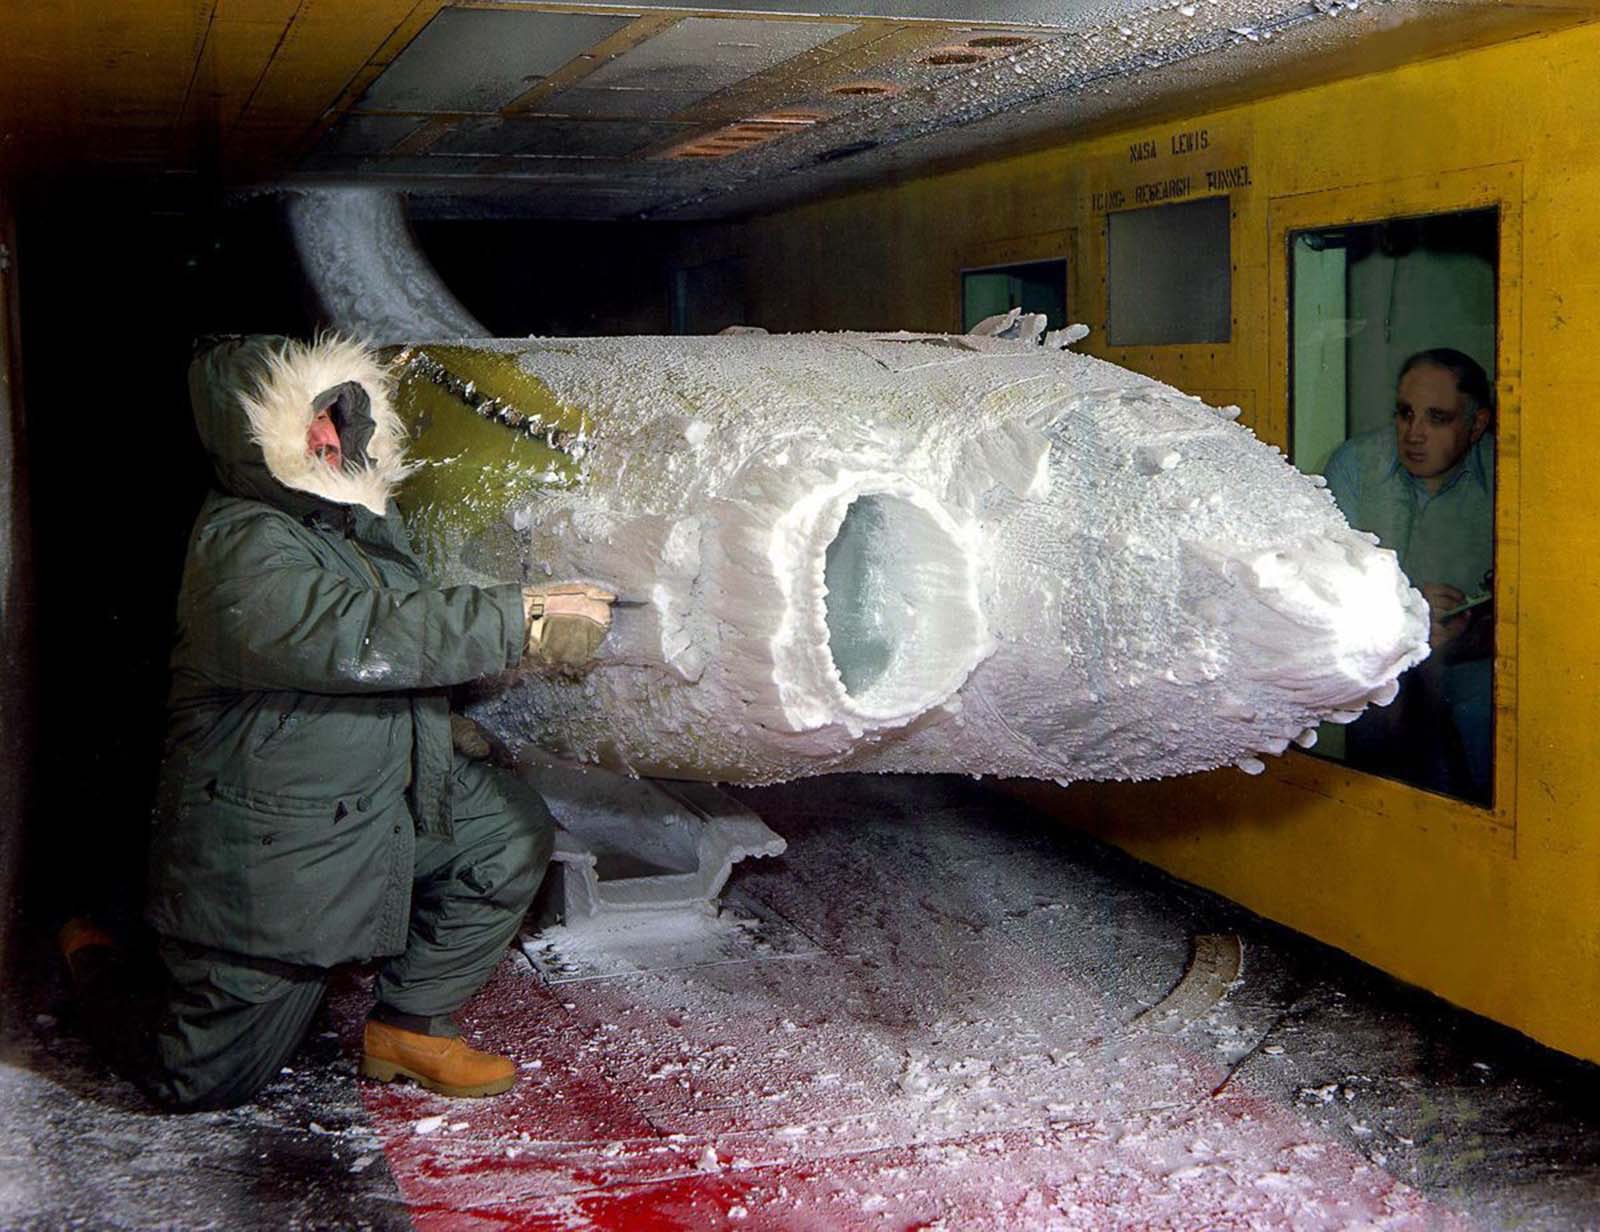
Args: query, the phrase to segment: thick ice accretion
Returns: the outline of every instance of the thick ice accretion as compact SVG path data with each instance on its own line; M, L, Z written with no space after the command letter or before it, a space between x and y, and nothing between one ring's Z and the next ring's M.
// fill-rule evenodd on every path
M1159 383L1090 358L1006 340L897 335L499 341L474 347L472 356L583 415L590 428L564 445L571 465L566 487L505 483L516 453L438 447L429 462L465 479L470 500L407 511L429 527L436 568L447 579L592 577L647 605L620 611L597 666L579 681L532 677L476 704L473 713L513 745L532 744L565 759L667 777L761 783L841 769L962 772L1059 778L1145 778L1235 764L1252 771L1325 718L1346 719L1393 696L1397 674L1426 655L1426 608L1389 553L1348 528L1326 492L1224 414Z

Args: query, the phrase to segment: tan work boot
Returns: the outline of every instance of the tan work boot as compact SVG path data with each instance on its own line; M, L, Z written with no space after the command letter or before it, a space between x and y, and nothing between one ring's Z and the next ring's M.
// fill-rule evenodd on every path
M476 1050L459 1037L435 1036L408 1030L370 1019L365 1026L363 1053L359 1068L360 1075L388 1082L404 1075L430 1091L452 1097L478 1097L500 1094L515 1083L516 1069L510 1058Z
M66 963L74 985L80 987L86 980L99 975L107 963L116 957L117 944L114 938L87 918L82 916L69 919L59 930L56 938L58 951Z

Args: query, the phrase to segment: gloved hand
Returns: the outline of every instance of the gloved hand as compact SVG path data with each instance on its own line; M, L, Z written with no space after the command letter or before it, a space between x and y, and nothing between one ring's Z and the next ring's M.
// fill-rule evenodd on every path
M454 750L470 760L480 761L489 759L493 753L493 747L482 730L475 721L463 715L452 712L449 716L451 737Z
M525 658L538 665L571 671L580 670L589 664L610 627L615 594L588 583L563 583L550 586L523 588L524 609L529 622Z

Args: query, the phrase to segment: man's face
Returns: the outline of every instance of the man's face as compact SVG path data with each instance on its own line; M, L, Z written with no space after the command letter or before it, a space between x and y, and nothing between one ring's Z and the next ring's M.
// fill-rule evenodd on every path
M328 410L324 409L316 413L307 431L307 453L322 460L335 470L342 469L342 454L339 436Z
M1449 474L1488 427L1488 409L1468 410L1468 398L1461 393L1453 372L1433 364L1422 362L1405 373L1397 386L1395 420L1399 458L1407 471L1421 480L1437 480Z

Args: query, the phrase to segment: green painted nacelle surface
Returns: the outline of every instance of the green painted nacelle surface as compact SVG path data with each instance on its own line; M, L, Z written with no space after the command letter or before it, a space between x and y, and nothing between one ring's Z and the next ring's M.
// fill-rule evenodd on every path
M577 483L591 420L583 410L560 402L545 383L519 366L520 352L465 345L411 346L389 352L396 377L395 407L409 433L409 452L417 467L396 497L418 553L434 574L448 577L459 563L487 576L516 577L520 551L505 520L506 510L524 505L542 489L568 489ZM479 546L467 560L457 561L447 545L459 543Z

